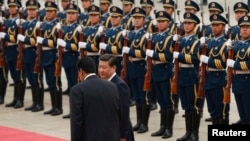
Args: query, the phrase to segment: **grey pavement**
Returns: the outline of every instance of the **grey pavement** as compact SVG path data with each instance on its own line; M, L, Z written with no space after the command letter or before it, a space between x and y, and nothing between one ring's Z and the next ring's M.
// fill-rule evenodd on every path
M33 113L28 111L24 111L24 108L19 109L7 108L3 105L0 105L0 126L6 126L24 130L46 135L57 137L65 139L70 140L70 126L69 119L62 119L62 115L56 116L45 115L41 112ZM158 109L151 112L149 120L149 130L147 133L139 134L135 133L135 137L136 141L160 141L165 140L160 137L151 137L150 134L155 131L159 129L160 120L159 111L159 105ZM180 104L179 109L179 113L175 117L173 131L173 137L166 140L175 141L179 137L185 134L185 121L183 117L182 118L183 111ZM200 141L207 141L207 124L212 124L204 121L205 118L209 117L208 111L205 103L204 110L204 114L201 120L200 131L199 135L200 137ZM233 94L231 96L230 123L234 122L238 120L238 114ZM63 96L63 106L64 114L69 114L69 96ZM7 87L7 93L5 99L5 104L10 102L13 97L13 87ZM31 90L27 88L24 103L25 107L31 105ZM51 108L49 93L45 93L44 104L45 102L45 111ZM230 14L231 16L231 25L235 24L232 7L236 0L230 0L230 5L228 0L227 0L228 4L231 8ZM136 122L135 107L130 107L130 114L133 126ZM67 81L63 70L62 75L63 89L66 89ZM207 5L203 8L206 12L204 17L205 23L209 23L208 18ZM183 12L184 0L179 0L178 10L179 8L181 12ZM156 4L155 9L159 10L162 9L162 4L156 2L155 0ZM113 0L116 6L122 5L121 4L120 0ZM224 0L215 0L223 5L224 5ZM139 6L138 1L140 0L136 0L136 6ZM10 77L9 79L9 83L13 83ZM46 82L44 83L46 88ZM94 1L98 3L97 0ZM42 3L44 1L39 1ZM79 1L80 6L80 0ZM210 0L207 1L210 2Z

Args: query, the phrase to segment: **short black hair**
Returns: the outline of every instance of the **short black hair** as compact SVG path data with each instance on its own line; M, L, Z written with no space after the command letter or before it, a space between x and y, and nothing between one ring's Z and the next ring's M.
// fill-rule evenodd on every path
M94 60L90 57L87 56L82 58L78 61L77 65L77 69L79 70L81 69L86 73L96 73L96 66Z
M104 62L108 61L109 66L114 67L112 66L116 66L118 61L116 56L115 56L111 54L105 54L101 56L100 55L99 61L106 61Z

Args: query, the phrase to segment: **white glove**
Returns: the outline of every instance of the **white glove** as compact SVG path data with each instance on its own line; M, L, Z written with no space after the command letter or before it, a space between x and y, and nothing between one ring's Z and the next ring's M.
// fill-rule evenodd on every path
M25 36L20 34L18 34L17 39L19 41L24 42L25 38Z
M99 47L101 49L106 50L107 44L102 42L100 42Z
M40 20L39 22L38 20L36 23L36 28L40 28L41 24Z
M37 43L42 44L42 43L44 39L45 38L43 38L39 36L37 38Z
M4 18L2 17L0 17L0 23L3 24L4 22Z
M228 33L229 27L229 25L227 23L225 26L225 33Z
M205 44L206 42L206 37L201 37L200 40L200 44Z
M174 51L173 54L173 58L178 59L179 53L180 52Z
M205 55L201 55L200 57L200 61L203 63L207 64L209 59L209 57Z
M83 28L81 25L78 25L77 27L77 31L80 32L82 32Z
M62 28L61 25L61 23L59 21L56 25L56 29L59 30Z
M123 37L125 37L127 34L127 30L125 28L122 32Z
M234 67L235 61L231 59L227 59L227 67L235 68Z
M146 49L146 56L153 57L154 51L150 49Z
M57 45L58 45L62 47L66 47L66 42L62 39L57 39Z
M130 49L129 47L125 46L123 46L122 51L122 53L124 53L128 54Z
M176 21L177 28L178 27L180 27L181 26L181 22L180 21Z
M157 24L157 20L155 18L152 22L152 23L155 27Z
M5 11L6 9L4 5L2 5L1 10L1 11Z
M146 39L150 39L148 38L152 37L152 33L148 33L148 31L145 35Z
M87 43L85 42L78 42L78 47L81 48L86 48Z
M5 38L6 34L7 33L1 32L0 33L0 39Z
M173 41L177 41L179 37L176 33L173 37Z
M98 33L102 33L104 30L104 26L99 26L98 29Z
M230 39L229 38L226 42L226 45L229 49L232 45L232 40Z
M16 21L16 25L19 25L21 21L21 24L25 22L25 20L23 19L19 20L21 19L16 19L15 23Z

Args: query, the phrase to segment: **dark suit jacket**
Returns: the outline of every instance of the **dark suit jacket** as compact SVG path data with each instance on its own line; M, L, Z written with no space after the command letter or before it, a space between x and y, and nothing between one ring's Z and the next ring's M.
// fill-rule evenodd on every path
M95 75L93 76L89 76L86 80L81 82L77 84L71 89L70 94L70 110L71 116L70 120L71 128L71 141L119 141L120 137L120 129L119 125L120 115L120 100L119 93L117 89L116 85L111 82L99 78Z
M121 138L126 138L126 141L134 141L134 134L133 132L131 123L130 118L129 103L130 95L130 91L128 86L125 81L124 81L117 75L115 75L111 80L117 87L120 94L121 104L121 117L120 124Z

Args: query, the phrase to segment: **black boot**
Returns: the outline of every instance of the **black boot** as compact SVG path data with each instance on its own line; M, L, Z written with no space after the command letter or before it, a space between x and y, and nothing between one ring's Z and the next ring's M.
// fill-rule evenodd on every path
M176 114L179 113L178 107L179 103L179 95L177 94L173 94L172 96L174 103L174 111Z
M36 105L32 110L32 112L36 112L44 110L44 90L43 85L40 89L38 86L36 92L37 90L37 97L36 102L37 104Z
M173 126L175 114L175 111L171 109L168 109L167 112L167 122L165 131L162 136L162 138L169 138L173 136Z
M227 117L228 118L224 118L220 119L220 125L229 125L229 118Z
M55 104L55 108L51 114L52 116L61 115L63 113L62 106L62 90L61 89L58 91L56 91Z
M24 103L24 97L26 88L26 82L22 82L18 84L18 99L15 106L13 107L17 109L18 108L22 108L24 105L23 101Z
M148 123L150 112L150 105L144 105L142 109L142 122L137 132L138 133L144 133L148 131Z
M50 92L51 102L52 108L49 110L44 112L45 115L50 114L54 111L55 107L55 94L56 96L55 92L56 93L54 89L50 89L49 92Z
M133 126L133 131L137 131L139 128L142 122L142 105L140 104L136 104L136 110L137 122L135 126Z
M37 94L36 87L31 87L32 97L32 105L24 109L27 111L32 110L36 105L36 101L38 93Z
M177 141L185 141L190 137L192 129L192 114L191 113L186 111L185 113L185 117L186 131L185 135L180 138L177 138Z
M1 80L0 83L0 105L4 103L5 93L6 95L7 81L5 80Z
M66 90L61 93L64 95L68 95L70 91L70 88L67 88Z
M220 118L212 118L212 125L219 125L220 120L218 119Z
M9 103L4 106L8 107L14 107L16 104L18 97L18 84L16 83L14 83L14 94L12 102Z
M166 128L166 124L167 120L166 121L167 117L167 110L161 110L160 112L161 116L160 121L160 129L155 132L150 135L152 136L162 136Z
M186 140L189 141L199 141L199 134L200 120L201 119L200 114L195 113L193 114L192 115L192 131L190 137Z
M69 114L65 115L61 118L66 119L70 118L70 112Z

